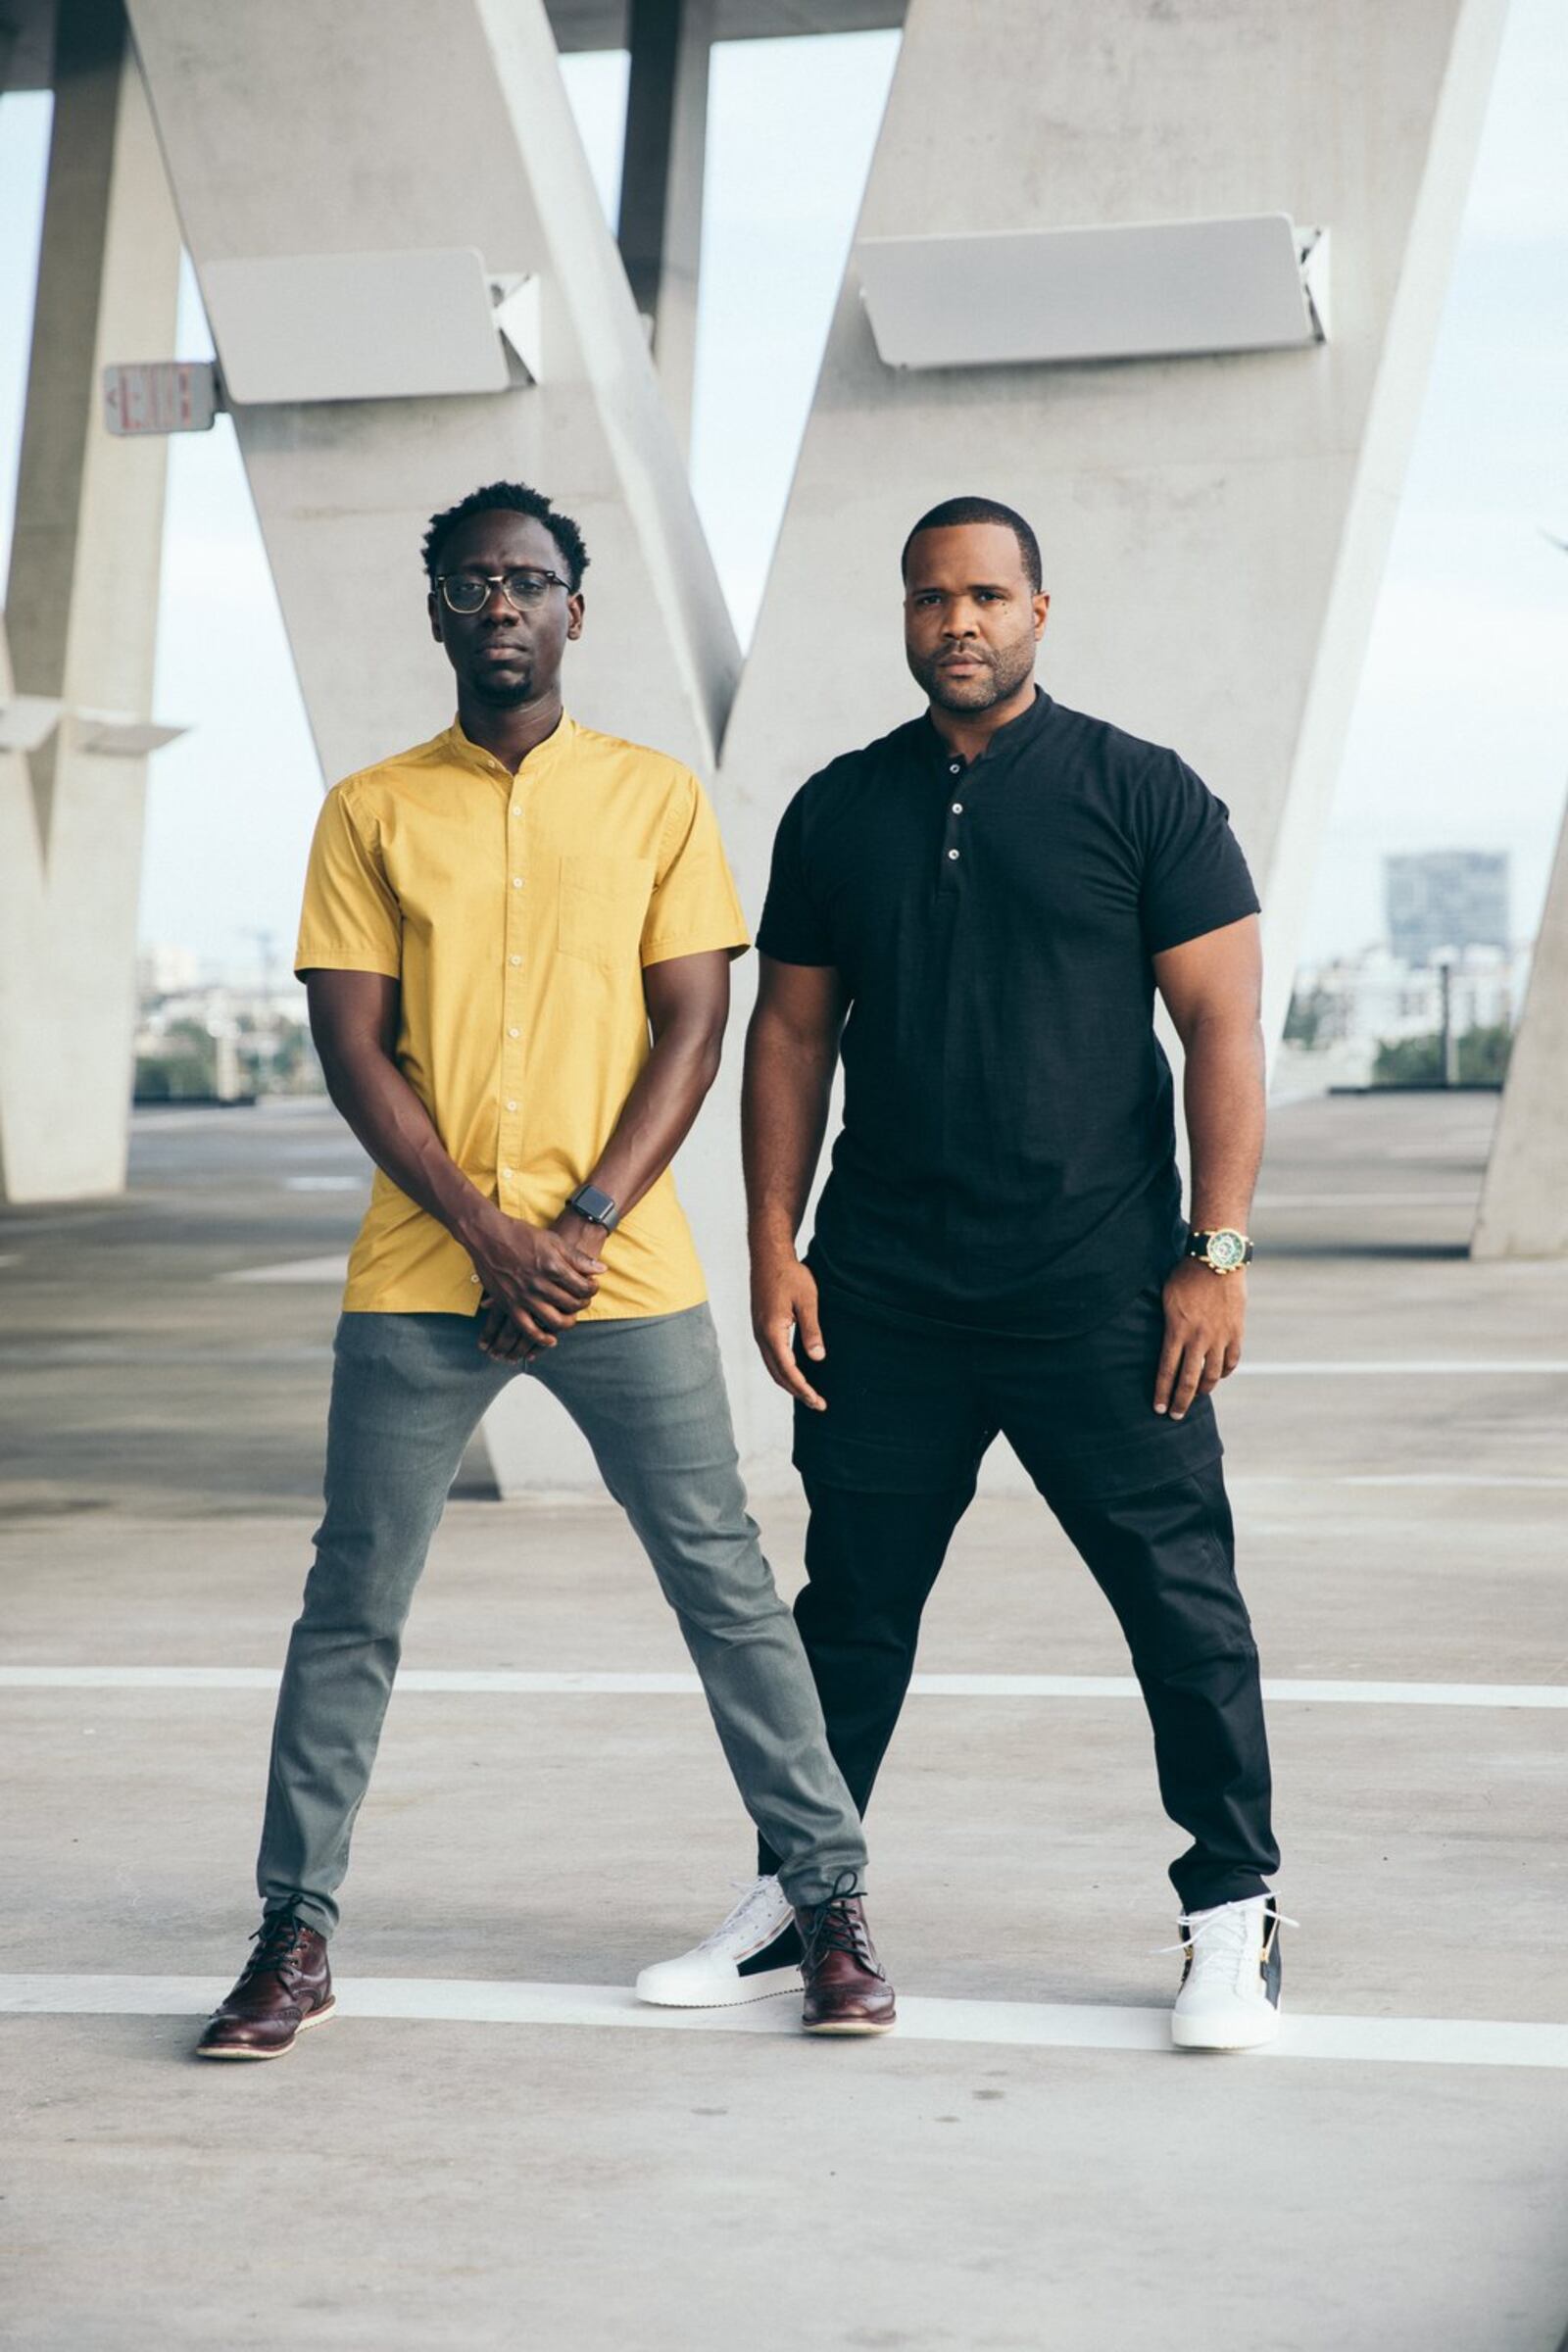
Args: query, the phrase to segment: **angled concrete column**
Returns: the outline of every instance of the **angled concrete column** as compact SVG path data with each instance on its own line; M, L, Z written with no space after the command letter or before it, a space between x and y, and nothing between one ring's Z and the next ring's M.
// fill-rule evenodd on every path
M489 394L235 405L235 428L327 780L432 732L451 717L450 680L423 618L418 548L430 513L498 475L537 482L581 521L591 553L586 632L567 687L580 719L658 744L709 773L738 669L737 648L637 314L576 133L542 0L345 0L326 13L307 0L215 0L195 11L182 0L131 0L131 19L197 277L218 262L474 247L493 275L536 275L541 285L541 380Z
M629 19L630 74L617 238L635 303L648 325L665 402L682 446L689 444L695 371L709 82L716 0L631 0Z
M490 394L235 405L235 427L326 780L434 733L452 717L451 676L425 623L418 548L430 514L498 476L535 482L580 520L590 551L585 639L573 650L566 694L579 720L662 747L709 777L738 670L738 651L642 327L577 136L541 0L344 0L327 12L308 0L132 0L131 17L197 277L223 261L476 248L493 275L537 277L540 290L540 379ZM520 1383L491 1420L491 1454L507 1489L598 1485L584 1448L553 1405Z
M66 0L61 10L53 129L6 616L16 691L63 700L68 716L32 761L0 753L0 1186L11 1200L65 1199L114 1191L123 1182L134 1016L134 965L146 760L86 752L73 710L147 713L152 686L165 483L164 442L113 440L101 425L99 376L105 363L172 355L180 241L119 0Z
M833 753L879 733L913 707L901 648L897 548L922 506L964 487L1009 498L1039 523L1055 600L1045 671L1054 692L1183 751L1230 802L1267 899L1272 1028L1280 1024L1499 34L1504 0L1329 0L1307 12L1261 0L1203 0L1155 11L1144 1L913 0L860 226L867 236L1176 220L1279 211L1333 237L1333 338L1326 346L1219 358L896 373L875 356L852 256L752 659L728 726L737 659L643 330L569 123L541 0L451 0L438 15L409 0L335 8L132 0L133 16L197 269L221 259L474 245L495 272L536 272L544 288L542 381L496 396L242 409L235 419L324 766L334 775L441 723L448 700L417 611L415 547L428 510L501 470L534 477L578 511L596 557L573 702L587 720L661 744L709 771L723 733L720 807L749 906L758 906L773 824L795 783ZM745 1336L731 1052L725 1094L681 1162L732 1368L744 1453L782 1477L784 1424ZM542 1483L575 1483L554 1448L535 1457ZM374 138L349 136L343 88Z
M860 238L1190 220L1277 211L1331 234L1332 332L1326 344L1220 357L894 370L876 355L853 250L761 614L723 750L729 831L754 905L776 818L796 784L837 751L878 735L917 707L903 656L897 554L910 521L941 497L971 490L1010 502L1037 524L1054 601L1041 673L1054 694L1181 752L1229 803L1264 897L1271 1037L1282 1020L1501 30L1503 0L1333 0L1299 11L1266 0L1198 0L1173 8L1117 0L1086 10L1073 0L912 0L858 232ZM775 1394L750 1359L738 1396L743 1452L780 1476L784 1437ZM801 688L808 649L825 642L838 654ZM730 1172L715 1165L704 1205L714 1223ZM739 1320L740 1266L712 1268Z
M1568 821L1565 817L1533 958L1527 1001L1515 1039L1472 1245L1476 1258L1568 1256Z

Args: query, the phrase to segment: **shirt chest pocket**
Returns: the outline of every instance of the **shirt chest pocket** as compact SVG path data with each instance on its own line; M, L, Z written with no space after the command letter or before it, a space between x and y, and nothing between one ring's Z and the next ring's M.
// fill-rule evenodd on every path
M654 859L594 855L563 857L561 863L557 940L561 955L606 970L637 969L640 941L657 871Z

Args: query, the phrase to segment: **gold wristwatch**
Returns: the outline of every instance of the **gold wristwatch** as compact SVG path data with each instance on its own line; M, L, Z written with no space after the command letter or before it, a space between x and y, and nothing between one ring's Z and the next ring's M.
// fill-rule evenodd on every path
M1235 1229L1226 1228L1203 1230L1190 1229L1185 1254L1201 1262L1216 1274L1230 1274L1241 1270L1253 1259L1253 1246L1250 1238Z

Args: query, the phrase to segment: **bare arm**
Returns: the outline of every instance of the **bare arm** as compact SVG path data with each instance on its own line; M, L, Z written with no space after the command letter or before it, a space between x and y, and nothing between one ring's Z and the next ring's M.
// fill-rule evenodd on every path
M728 952L717 950L668 959L644 968L643 985L653 1042L650 1054L627 1097L615 1126L586 1181L611 1196L622 1216L641 1200L668 1166L692 1125L719 1068L730 997ZM537 1351L498 1295L481 1333L480 1346L499 1361ZM552 1230L563 1243L591 1261L601 1237L600 1230L566 1209Z
M823 1357L815 1281L797 1256L796 1242L823 1142L847 1002L842 979L833 967L793 965L762 956L758 1004L748 1034L743 1097L743 1154L749 1210L754 1333L769 1374L786 1392L820 1410L826 1407L795 1363L790 1335L797 1327L808 1357Z
M400 991L396 980L374 973L315 968L306 975L312 1030L331 1099L377 1166L447 1230L470 1255L484 1290L504 1300L519 1327L536 1345L551 1345L594 1295L602 1267L593 1252L509 1217L471 1183L448 1153L429 1114L395 1061Z
M1247 1229L1265 1135L1265 1062L1259 1016L1261 955L1258 919L1250 916L1163 953L1154 958L1155 979L1185 1048L1184 1099L1192 1161L1191 1219L1195 1227ZM1182 1419L1197 1395L1208 1395L1240 1362L1247 1302L1245 1271L1217 1276L1196 1259L1183 1259L1165 1286L1166 1336L1156 1380L1154 1409Z

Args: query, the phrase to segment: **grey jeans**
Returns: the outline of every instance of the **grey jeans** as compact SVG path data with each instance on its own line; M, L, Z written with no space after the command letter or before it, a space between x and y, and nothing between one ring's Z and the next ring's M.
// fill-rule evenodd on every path
M779 1859L780 1882L795 1903L823 1902L846 1876L859 1887L866 1854L858 1814L826 1745L822 1712L791 1615L777 1592L745 1500L712 1317L706 1305L667 1316L577 1324L524 1373L479 1352L476 1318L437 1313L351 1313L339 1319L328 1428L324 1517L289 1647L277 1706L257 1884L269 1916L286 1910L330 1936L355 1818L368 1784L414 1592L465 1448L480 1418L510 1378L525 1377L554 1392L589 1442L609 1492L624 1510L678 1619L744 1804Z

